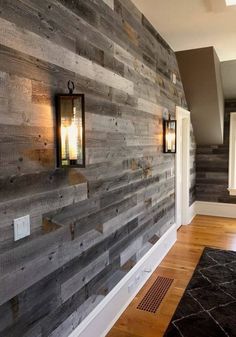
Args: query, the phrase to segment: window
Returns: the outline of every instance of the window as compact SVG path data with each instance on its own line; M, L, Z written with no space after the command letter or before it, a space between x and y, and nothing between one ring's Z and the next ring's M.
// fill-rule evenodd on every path
M236 195L236 112L232 112L230 115L230 129L229 148L229 188L228 188L230 195Z
M225 0L226 4L226 6L232 6L236 5L236 0Z

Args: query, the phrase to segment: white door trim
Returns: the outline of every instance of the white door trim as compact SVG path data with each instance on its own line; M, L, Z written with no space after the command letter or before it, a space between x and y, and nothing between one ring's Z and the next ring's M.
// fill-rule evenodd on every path
M236 195L236 134L235 136L236 128L236 112L231 112L230 115L230 129L229 148L229 177L228 186L229 194L232 195Z
M190 176L190 111L186 110L181 107L177 106L176 109L177 131L176 165L176 223L178 228L184 224L189 224L189 198Z

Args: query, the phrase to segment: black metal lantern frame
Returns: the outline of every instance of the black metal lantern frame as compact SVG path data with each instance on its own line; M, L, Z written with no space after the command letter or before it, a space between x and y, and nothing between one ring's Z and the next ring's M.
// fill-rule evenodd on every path
M57 167L85 167L85 109L84 94L74 94L74 83L70 81L68 83L69 94L58 94L56 97L56 115L57 137Z
M177 124L176 120L172 120L170 114L169 115L169 119L163 121L163 152L166 153L176 153L176 122Z

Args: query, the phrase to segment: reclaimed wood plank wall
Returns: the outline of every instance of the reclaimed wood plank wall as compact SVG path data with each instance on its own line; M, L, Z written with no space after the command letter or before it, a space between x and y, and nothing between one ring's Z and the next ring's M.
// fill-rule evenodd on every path
M196 200L196 142L195 140L193 127L191 124L190 129L190 181L189 200L189 205L191 206Z
M187 107L175 55L146 19L129 0L18 0L0 1L0 217L0 337L52 337L67 336L164 233L174 221L174 155L162 154L162 117L169 112L174 118L176 105ZM86 105L86 169L55 170L55 123L54 94L66 92L67 80L74 80L78 92L85 93ZM13 219L30 213L32 235L13 243ZM191 131L192 146L191 151L191 202L194 198L194 137ZM172 83L173 72L177 77L177 84Z
M236 196L230 196L228 190L228 176L229 154L229 141L230 119L230 113L236 111L236 100L226 100L225 103L224 130L224 143L221 145L213 145L197 146L196 163L197 163L196 168L197 172L196 181L196 196L197 200L202 201L218 202L229 203L236 203Z

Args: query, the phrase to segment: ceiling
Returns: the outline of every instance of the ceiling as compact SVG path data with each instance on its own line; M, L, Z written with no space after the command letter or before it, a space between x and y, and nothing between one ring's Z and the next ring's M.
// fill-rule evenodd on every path
M167 41L174 51L178 51L203 47L213 46L215 49L221 61L236 60L236 6L226 6L225 0L132 0L140 10L149 20L166 41Z

